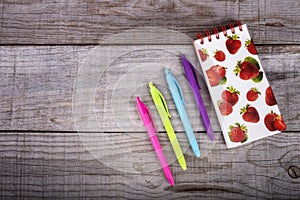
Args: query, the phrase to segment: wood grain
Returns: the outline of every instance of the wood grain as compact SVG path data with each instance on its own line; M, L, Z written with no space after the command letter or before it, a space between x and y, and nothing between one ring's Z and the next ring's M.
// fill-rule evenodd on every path
M188 167L187 171L182 171L180 167L176 162L171 164L176 183L174 188L169 187L160 169L151 172L139 174L119 171L117 166L108 167L100 161L95 159L81 142L77 133L68 132L64 133L42 132L1 132L0 139L1 164L0 169L0 194L2 198L50 198L102 198L139 199L143 198L152 199L158 198L171 199L199 199L199 197L215 199L298 199L300 194L300 179L291 177L288 172L290 166L300 167L299 132L291 132L278 135L257 141L249 145L236 149L227 149L221 140L217 139L214 146L210 145L201 149L210 153L199 159L185 153ZM126 152L123 156L129 155L128 162L136 161ZM97 142L90 140L90 145L98 146ZM136 146L132 142L131 151L135 152ZM157 161L149 159L148 164Z
M166 1L162 0L140 1L142 0L112 1L78 0L70 1L65 0L56 2L48 1L2 1L1 5L0 22L1 20L0 44L94 44L104 40L104 39L112 34L119 33L125 30L147 26L156 27L162 27L182 32L195 39L196 33L221 24L238 20L248 24L257 44L299 44L300 39L300 15L299 2L293 0L281 1L277 0L255 1L248 0L240 1L225 1L209 0L205 1L179 0Z
M299 111L300 79L299 75L300 49L300 1L290 0L285 1L273 0L258 1L210 0L203 1L183 0L152 0L148 1L134 0L119 1L75 0L48 1L44 0L19 1L3 0L0 4L0 178L0 199L299 199L300 193L300 132ZM190 58L194 58L191 42L197 33L236 20L246 23L259 52L262 64L275 94L281 111L287 124L287 131L235 149L227 149L204 83L202 93L205 99L216 137L213 143L206 136L190 91L178 62L178 53L186 53ZM152 79L165 95L172 115L172 120L187 162L188 171L183 171L176 161L166 134L163 130L148 92L147 84L140 81ZM197 160L190 148L165 82L162 71L164 67L169 67L180 79L186 99L189 113L201 151L201 157ZM139 94L144 102L149 105L159 129L158 136L169 163L175 179L175 187L170 187L164 177L143 126L137 115L133 98ZM94 97L86 100L87 95ZM85 81L79 82L85 76Z
M75 83L82 62L87 56L94 46L2 46L0 50L0 66L1 103L0 122L2 130L34 130L67 131L79 130L84 131L132 131L144 131L135 109L134 96L139 94L153 112L155 120L160 121L151 100L146 83L134 82L131 78L126 85L122 84L122 80L133 76L137 77L132 70L139 66L138 61L142 59L151 66L157 66L162 68L156 68L158 71L153 80L160 88L166 97L173 119L175 130L179 131L183 130L174 105L164 80L162 58L169 67L174 63L172 70L180 79L187 102L187 108L195 130L200 131L204 130L191 93L186 81L182 70L177 63L179 57L163 49L177 48L177 46L156 45L144 46L127 45L123 46L105 45L105 52L127 51L128 53L107 66L102 74L95 74L99 82L95 81L82 90L86 93L91 93L96 97L87 102L77 101L79 107L89 105L93 106L91 118L85 118L81 120L96 119L100 124L90 129L76 127L74 123L74 117L79 121L81 116L85 117L88 113L82 112L75 116L72 110L72 95L76 87ZM258 46L260 57L270 83L273 87L279 106L288 126L288 131L296 131L300 130L298 102L299 98L299 85L300 79L298 66L300 55L300 47L296 45L276 46L269 46ZM216 115L210 103L208 92L203 82L203 88L202 92L208 107L214 130L221 130L216 120ZM139 67L137 71L150 79L151 69ZM118 112L113 108L120 108L125 101L127 112ZM191 53L190 45L179 47L183 49L187 49L187 53ZM112 108L112 96L117 104ZM153 50L160 50L161 55L155 54ZM162 125L157 122L159 130L162 130ZM134 91L125 91L132 87Z

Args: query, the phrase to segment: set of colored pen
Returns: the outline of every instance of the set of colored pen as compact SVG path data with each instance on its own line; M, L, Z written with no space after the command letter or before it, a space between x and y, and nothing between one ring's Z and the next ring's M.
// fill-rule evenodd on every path
M151 81L149 84L150 89L150 93L162 122L166 131L174 152L179 163L183 170L186 170L186 161L170 120L171 116L169 112L167 104L163 95ZM186 133L188 140L193 151L196 157L200 157L200 150L191 124L185 107L186 103L185 103L182 91L180 85L176 79L167 68L165 71L166 76L166 80L174 102L179 115ZM157 130L151 114L149 110L145 104L141 101L139 97L136 97L137 107L142 120L145 127L147 131L153 147L156 154L159 160L161 166L167 179L172 187L174 184L174 180L171 171L159 142L157 135ZM182 54L182 63L187 79L192 90L205 128L209 137L213 141L214 139L214 135L200 92L200 88L195 70L191 63Z

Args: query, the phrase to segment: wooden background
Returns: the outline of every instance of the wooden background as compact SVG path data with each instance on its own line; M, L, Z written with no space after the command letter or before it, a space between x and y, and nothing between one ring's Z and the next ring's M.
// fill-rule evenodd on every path
M300 199L300 132L299 113L300 81L298 65L300 61L300 2L296 0L280 1L276 0L254 1L249 0L237 1L230 0L219 1L215 0L199 1L188 0L158 1L154 0L146 1L134 0L116 1L82 0L67 1L17 0L2 0L0 4L0 86L1 95L0 118L1 129L0 138L0 199L40 199L45 198L104 199L108 198L119 199L197 199L201 198L210 199ZM169 187L160 170L141 174L121 171L113 167L109 167L94 157L88 149L83 145L74 123L72 108L72 97L79 68L89 52L101 42L115 34L134 28L142 28L146 26L165 28L181 32L192 38L200 31L225 23L238 20L246 23L257 46L261 60L269 80L277 97L279 107L287 123L287 130L281 134L257 141L237 149L227 149L221 136L213 146L204 146L203 151L209 152L199 159L187 153L188 170L184 172L176 162L170 164L175 178L175 187ZM151 45L189 46L190 42L171 40L148 40L147 33L142 40L138 34L136 45L146 48ZM99 117L111 112L105 101L111 91L108 81L107 85L99 94ZM118 134L118 128L102 117L100 119L105 128L105 133ZM132 129L125 129L126 134L146 134L142 126L136 126ZM106 46L117 48L133 48L126 40L117 45L106 41ZM220 134L220 128L216 122L214 113L210 112L216 134ZM120 69L116 68L106 75L106 80L111 80ZM200 121L195 131L198 137L204 134ZM132 113L132 119L139 124L137 113ZM179 125L175 128L178 134L183 133L183 128ZM121 145L137 147L120 139ZM175 113L175 107L171 105L171 112ZM196 110L189 115L197 115ZM145 99L149 105L150 99ZM98 144L94 143L96 149Z

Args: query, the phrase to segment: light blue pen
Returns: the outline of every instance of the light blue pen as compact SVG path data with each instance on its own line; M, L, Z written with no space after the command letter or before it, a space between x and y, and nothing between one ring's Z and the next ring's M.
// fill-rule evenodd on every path
M178 82L168 69L165 70L166 75L166 79L171 93L176 106L177 110L179 114L185 130L189 141L194 153L195 153L196 157L200 157L200 152L198 144L195 136L190 122L185 108L185 102L183 96L182 91Z

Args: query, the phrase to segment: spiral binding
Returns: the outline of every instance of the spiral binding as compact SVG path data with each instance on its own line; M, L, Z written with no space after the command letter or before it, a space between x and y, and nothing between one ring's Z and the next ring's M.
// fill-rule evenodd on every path
M220 37L219 33L223 32L223 34L226 38L227 34L227 30L231 30L232 34L235 34L235 27L239 27L239 30L242 31L243 31L242 25L240 21L238 21L234 24L237 26L233 26L235 25L231 23L228 24L229 28L230 29L228 29L223 25L220 26L221 30L222 31L217 31L219 30L215 27L212 28L213 34L214 35L215 35L218 40ZM212 40L212 36L209 30L205 30L205 34L207 37L209 42L213 41ZM199 39L201 44L204 44L204 40L201 33L197 33L197 39Z

